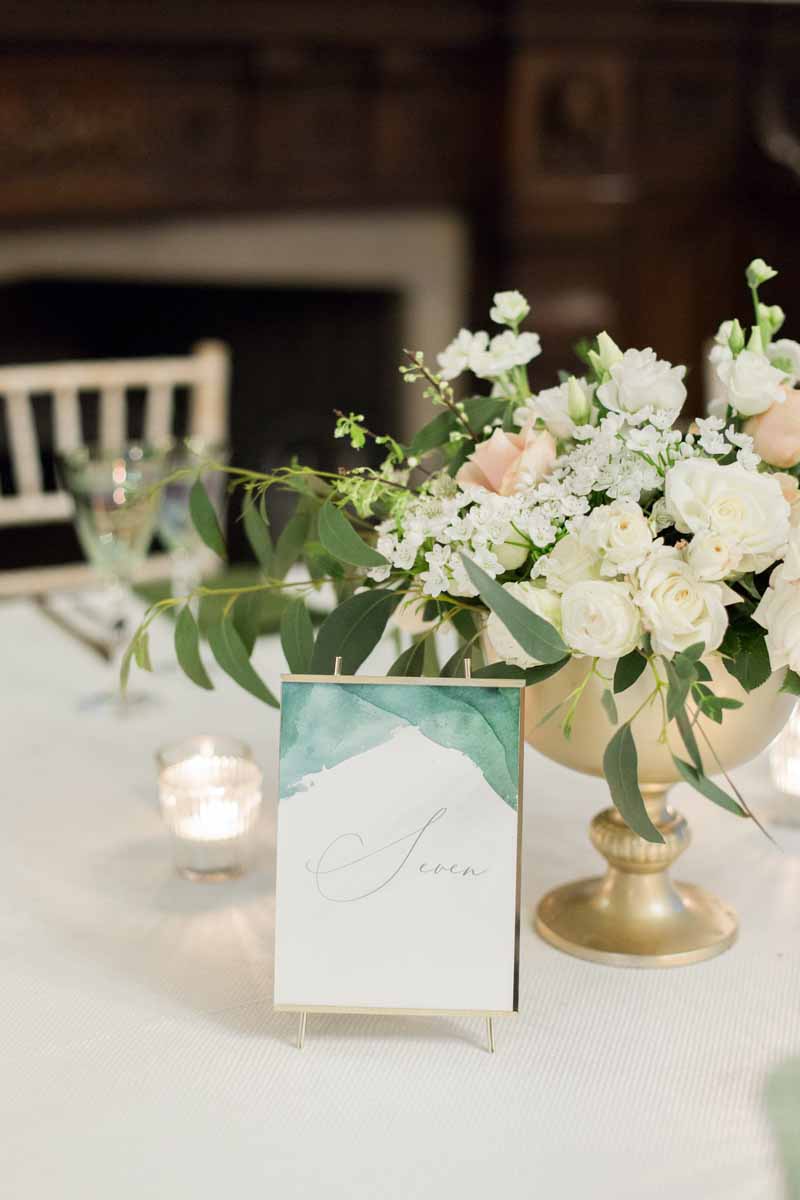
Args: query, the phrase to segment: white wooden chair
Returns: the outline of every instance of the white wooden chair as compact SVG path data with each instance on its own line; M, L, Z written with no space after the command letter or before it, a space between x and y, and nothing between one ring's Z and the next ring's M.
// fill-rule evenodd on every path
M226 345L217 341L198 342L190 356L106 360L0 367L0 396L4 402L6 430L14 485L14 493L0 494L0 530L12 526L71 521L73 513L72 499L62 491L45 490L42 457L34 414L33 396L48 395L52 406L53 448L57 454L67 452L83 444L80 393L94 393L99 397L97 442L109 449L128 441L129 391L145 392L143 442L156 446L168 445L174 434L175 388L188 388L190 396L186 433L212 445L226 442L228 429L229 354ZM0 595L36 594L55 588L82 586L92 577L87 563L0 572ZM166 574L165 555L154 555L143 565L142 578L158 578Z

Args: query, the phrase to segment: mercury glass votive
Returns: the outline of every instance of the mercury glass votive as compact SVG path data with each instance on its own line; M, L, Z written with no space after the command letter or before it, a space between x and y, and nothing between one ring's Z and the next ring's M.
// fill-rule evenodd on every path
M231 737L200 735L164 748L158 752L160 801L164 820L172 835L175 863L179 873L194 880L217 881L241 874L249 864L253 831L260 809L262 774L245 744Z

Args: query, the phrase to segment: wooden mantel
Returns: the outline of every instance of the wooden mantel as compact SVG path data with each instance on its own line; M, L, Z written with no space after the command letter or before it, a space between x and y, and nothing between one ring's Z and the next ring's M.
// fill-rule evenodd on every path
M163 215L377 207L450 207L466 215L473 231L475 288L482 296L493 286L526 288L550 353L543 366L562 365L576 335L606 326L632 345L657 339L661 353L696 367L709 319L733 304L739 265L752 252L780 245L783 263L800 277L800 250L783 246L795 223L797 179L778 153L794 137L789 96L799 70L800 14L779 6L630 0L562 0L562 4L501 0L365 0L342 4L324 0L70 0L9 0L0 27L0 223L8 228L157 219Z

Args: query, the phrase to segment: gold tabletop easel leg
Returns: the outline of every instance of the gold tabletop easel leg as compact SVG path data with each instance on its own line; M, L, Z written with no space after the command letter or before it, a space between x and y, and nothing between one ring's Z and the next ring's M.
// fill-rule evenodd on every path
M488 1053L495 1054L495 1043L493 1025L493 1017L486 1017L486 1024L488 1048Z
M297 1049L302 1050L304 1046L306 1028L307 1012L302 1012L299 1017L299 1021L297 1039Z

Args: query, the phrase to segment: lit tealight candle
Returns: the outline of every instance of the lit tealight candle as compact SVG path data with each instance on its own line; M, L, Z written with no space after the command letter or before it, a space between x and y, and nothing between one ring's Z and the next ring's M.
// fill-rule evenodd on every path
M172 832L176 865L181 873L193 879L222 879L241 873L246 867L251 832L257 820L261 799L261 772L252 760L248 748L234 739L203 736L191 739L161 751L158 756L160 767L160 800L165 821Z

